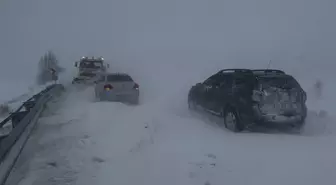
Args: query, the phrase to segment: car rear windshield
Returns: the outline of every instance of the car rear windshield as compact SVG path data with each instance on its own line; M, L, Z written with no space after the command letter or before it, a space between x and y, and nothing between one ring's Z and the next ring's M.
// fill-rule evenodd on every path
M284 88L300 88L300 86L298 82L291 76L270 76L266 77L259 77L259 83L264 85L277 87Z
M133 81L133 79L128 75L108 75L107 77L107 81L110 82L120 82L129 81Z
M81 73L80 76L90 77L94 77L97 75L93 73L89 73L83 72L85 73Z

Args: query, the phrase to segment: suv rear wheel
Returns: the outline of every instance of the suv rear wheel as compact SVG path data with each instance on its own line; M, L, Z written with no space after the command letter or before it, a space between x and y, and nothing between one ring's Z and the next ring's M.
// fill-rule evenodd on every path
M229 108L225 110L223 108L222 113L224 121L225 128L234 132L241 132L243 129L241 125L241 123L239 117L236 112L233 108Z

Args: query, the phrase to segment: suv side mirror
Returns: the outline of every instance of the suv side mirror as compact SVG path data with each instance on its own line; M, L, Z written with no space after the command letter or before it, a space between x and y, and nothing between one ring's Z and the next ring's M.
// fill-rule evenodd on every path
M77 67L78 66L78 62L75 62L75 65L73 66Z

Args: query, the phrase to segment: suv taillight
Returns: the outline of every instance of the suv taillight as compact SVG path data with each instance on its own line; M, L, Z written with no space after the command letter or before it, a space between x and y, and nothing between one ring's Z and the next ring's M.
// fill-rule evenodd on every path
M113 89L113 86L109 84L105 84L107 85L104 85L104 89L106 90L110 90Z
M133 87L135 89L139 89L139 86L136 82Z

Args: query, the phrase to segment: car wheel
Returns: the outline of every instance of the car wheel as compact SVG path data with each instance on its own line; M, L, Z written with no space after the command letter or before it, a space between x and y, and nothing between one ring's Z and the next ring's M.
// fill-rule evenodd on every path
M138 105L139 103L139 98L137 98L131 102L133 103L131 104Z
M125 103L128 103L134 105L138 105L139 103L139 96L133 96L129 97L126 101L125 99Z
M224 121L224 127L233 132L241 132L243 130L241 124L240 125L240 120L237 114L234 110L230 108L225 111L223 108L222 113Z

